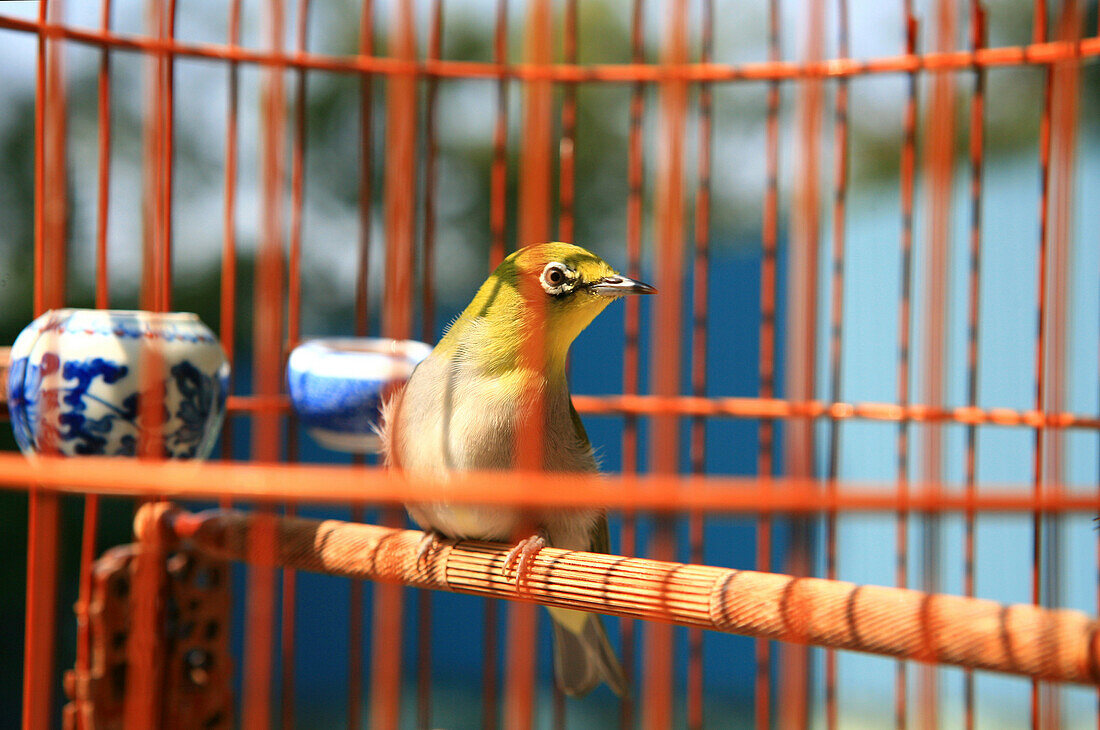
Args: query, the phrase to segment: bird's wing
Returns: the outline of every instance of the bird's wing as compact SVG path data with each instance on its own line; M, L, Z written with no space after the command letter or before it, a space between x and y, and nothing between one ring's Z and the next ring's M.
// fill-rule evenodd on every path
M610 553L610 544L608 520L606 513L601 512L599 516L593 525L590 535L590 551L602 553ZM579 441L591 449L590 441L581 418L570 400L570 414L576 435Z
M590 448L590 441L582 420L575 408L570 397L569 404L570 415L576 435L579 441Z
M590 551L600 553L610 553L610 544L608 520L606 513L601 512L598 518L594 524L591 531L591 546Z

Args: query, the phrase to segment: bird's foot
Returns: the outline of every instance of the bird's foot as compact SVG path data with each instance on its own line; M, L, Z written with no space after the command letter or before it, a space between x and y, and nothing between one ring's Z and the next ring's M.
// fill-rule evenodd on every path
M439 547L445 538L443 534L435 530L428 529L419 542L417 550L416 563L418 568L425 561L429 554Z
M512 566L516 565L516 584L518 588L527 578L535 557L542 548L546 547L548 543L545 535L540 532L518 542L507 554L501 569L502 574L507 576Z

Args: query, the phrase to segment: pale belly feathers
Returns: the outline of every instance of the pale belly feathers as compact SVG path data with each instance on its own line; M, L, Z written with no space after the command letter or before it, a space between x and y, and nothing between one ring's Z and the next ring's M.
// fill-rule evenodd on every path
M597 472L597 464L591 448L578 434L572 420L568 388L563 377L557 384L530 370L514 370L500 376L483 375L470 366L455 365L431 356L419 365L404 390L384 407L382 428L388 464L405 472L443 477L459 471L507 469L513 467L515 437L523 438L524 404L516 394L531 388L545 389L543 469L553 472ZM409 513L422 528L434 530L452 538L508 541L516 537L516 531L533 523L545 531L551 545L565 549L590 550L593 528L600 514L599 510L543 510L524 515L519 509L496 506L488 507L437 503L407 505Z

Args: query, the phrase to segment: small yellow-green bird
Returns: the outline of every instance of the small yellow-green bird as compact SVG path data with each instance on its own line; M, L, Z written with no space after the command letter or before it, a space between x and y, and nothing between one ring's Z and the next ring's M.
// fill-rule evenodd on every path
M598 472L598 465L584 427L572 404L566 376L567 353L573 340L611 301L625 295L655 293L655 288L620 275L601 259L583 248L565 243L546 243L519 249L497 267L431 353L414 371L405 387L384 406L380 430L386 464L405 472L441 476L467 470L506 470L517 466L516 445L532 434L528 414L537 395L542 394L542 429L542 469L552 472ZM518 559L517 583L531 558L545 545L570 550L609 552L607 514L595 509L524 511L511 508L424 503L407 505L410 515L425 531L450 538L509 541L533 519L538 533L517 545L506 560L505 571ZM569 695L582 696L604 681L620 696L627 691L626 681L599 617L583 612L552 608L555 672L559 686Z

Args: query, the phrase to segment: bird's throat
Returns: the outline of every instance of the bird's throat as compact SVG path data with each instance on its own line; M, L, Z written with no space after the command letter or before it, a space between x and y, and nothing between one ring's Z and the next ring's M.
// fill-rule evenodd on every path
M518 368L542 372L549 378L564 376L569 349L581 327L540 326L524 313L516 311L506 313L491 310L478 318L459 317L438 346L448 355L476 365L480 370L491 373L499 373ZM556 321L553 325L564 324Z

